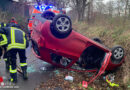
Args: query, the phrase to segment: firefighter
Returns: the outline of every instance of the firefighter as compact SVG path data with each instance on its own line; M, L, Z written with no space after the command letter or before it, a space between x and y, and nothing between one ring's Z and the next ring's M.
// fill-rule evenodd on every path
M20 59L20 65L23 72L23 79L26 80L28 79L27 74L27 68L26 57L26 53L25 49L27 48L29 43L28 42L27 38L24 32L21 30L19 25L15 24L10 24L10 26L8 27L6 27L1 30L0 29L0 33L2 33L6 35L8 40L7 49L7 54L8 52L7 57L11 58L9 60L10 68L9 66L10 75L11 79L10 77L10 81L16 83L17 81L17 76L16 61L16 56L18 52Z
M5 27L6 27L6 24L2 22L1 21L0 28Z
M16 17L11 17L11 18L8 23L11 23L18 24L15 18Z
M7 38L5 34L0 34L0 56L1 58L3 49L1 48L6 47L7 43Z
M18 24L15 18L16 17L12 17L9 23L13 23Z
M18 24L15 18L16 17L12 17L6 25L6 27L8 27L13 24Z
M0 44L0 59L1 61L2 51L3 50ZM4 22L0 23L0 28L2 28L4 24L2 23ZM2 39L2 34L0 34L0 38L1 36L0 40L2 40L1 37Z
M1 48L1 56L2 54L2 47L4 50L4 54L3 58L5 62L6 70L7 71L9 71L9 64L7 58L6 45L3 45ZM0 29L1 28L8 26L6 24L2 22L0 25Z

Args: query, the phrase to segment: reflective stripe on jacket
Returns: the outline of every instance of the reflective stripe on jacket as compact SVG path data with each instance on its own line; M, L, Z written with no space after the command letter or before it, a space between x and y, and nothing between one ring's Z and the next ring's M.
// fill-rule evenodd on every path
M0 46L2 46L7 45L8 41L7 42L7 38L5 34L0 34Z

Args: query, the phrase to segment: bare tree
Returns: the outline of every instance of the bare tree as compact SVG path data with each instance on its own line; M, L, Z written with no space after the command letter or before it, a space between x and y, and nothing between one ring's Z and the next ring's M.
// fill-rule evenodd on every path
M87 21L90 22L90 18L92 22L93 14L93 1L95 0L91 0L88 4L88 5L87 9L88 7L87 14Z
M107 10L110 17L112 17L112 16L114 12L114 2L112 1L110 1L106 3Z
M129 20L130 18L130 0L129 2L129 6L128 4L129 12Z
M126 3L128 4L125 4L129 6L127 6L128 8L128 16L130 20L130 0L127 0Z
M86 6L90 5L89 4L88 0L72 0L72 3L74 7L77 12L78 16L78 21L83 21L84 19L85 12Z
M117 16L121 16L121 12L123 12L123 6L124 6L122 2L122 0L117 0L116 4L116 8L115 8L117 11Z
M106 13L106 6L103 2L103 0L100 0L96 2L96 11L100 14L102 14Z
M125 17L127 14L128 4L129 0L124 0L125 4Z

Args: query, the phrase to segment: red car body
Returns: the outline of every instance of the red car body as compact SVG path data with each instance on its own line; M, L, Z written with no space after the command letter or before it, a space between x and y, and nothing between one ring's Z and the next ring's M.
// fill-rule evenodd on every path
M61 36L65 34L63 33L62 33L60 38L59 35L61 34L55 34L53 33L54 29L54 24L51 23L53 23L57 20L61 17L69 18L65 15L58 16L56 17L60 17L52 20L47 20L46 18L42 17L42 14L37 14L39 15L35 15L35 17L32 21L32 29L31 33L32 43L33 49L32 49L36 57L53 65L59 67L72 70L75 71L94 72L97 72L95 76L91 79L89 83L90 83L98 76L99 76L104 73L105 70L112 70L118 67L123 63L124 59L124 55L122 55L122 59L118 60L120 62L116 63L114 62L117 61L113 59L113 54L114 52L110 49L106 47L102 44L86 37L77 32L72 29L70 29L70 32L64 37ZM72 68L74 64L79 64L80 67L86 69L84 70L79 70ZM117 51L125 52L122 50L124 49L120 50L122 48L120 47L116 47L116 51L118 55L119 55ZM55 56L57 59L57 55L59 57L60 55L60 59L57 60L59 61L55 61ZM61 62L65 61L68 63L65 65ZM63 60L63 58L66 59L67 57L67 60ZM87 59L84 58L88 58L88 62ZM62 26L64 26L63 24ZM54 55L54 59L53 57Z
M57 39L59 38L54 37L54 35L52 35L50 28L50 23L51 22L47 21L43 23L36 19L33 22L33 23L38 22L38 25L33 25L32 39L37 43L40 54L40 56L39 56L34 52L35 55L42 60L43 60L52 64L53 65L54 65L65 68L69 68L78 60L82 53L87 47L92 46L92 45L97 47L101 49L106 52L106 56L103 64L106 64L107 67L106 68L107 70L111 70L121 65L123 61L122 59L122 62L116 65L111 62L111 54L112 56L111 50L107 48L101 44L98 43L78 33L73 30L70 35L66 38L62 39ZM50 54L52 52L62 56L70 58L73 60L68 66L64 67L63 66L52 62Z

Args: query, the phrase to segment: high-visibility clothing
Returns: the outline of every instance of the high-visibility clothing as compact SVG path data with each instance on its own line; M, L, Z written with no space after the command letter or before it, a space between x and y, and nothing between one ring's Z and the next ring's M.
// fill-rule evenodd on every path
M0 46L2 46L7 45L8 41L6 35L4 34L0 34Z
M16 61L16 57L18 53L20 60L20 65L23 72L23 73L28 70L27 69L26 56L25 54L26 50L24 49L12 49L8 51L8 57L10 57L9 61L10 59L10 66L11 64L10 69L10 75L11 77L14 81L17 80L17 71L16 67L17 67Z
M7 58L4 58L4 61L7 61Z
M13 78L10 79L12 83L14 80Z
M25 33L20 29L16 29L18 28L11 27L10 29L10 33L9 37L10 41L9 39L8 42L7 51L11 49L25 49L26 47L26 42Z
M20 63L21 68L22 67L27 66L27 63Z
M0 29L2 27L6 27L6 24L4 23L2 24L0 24Z
M13 70L10 64L10 73L17 73L17 69L15 69Z

